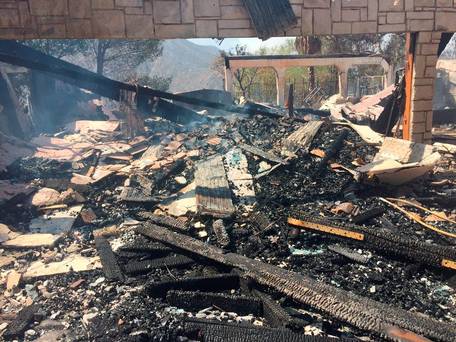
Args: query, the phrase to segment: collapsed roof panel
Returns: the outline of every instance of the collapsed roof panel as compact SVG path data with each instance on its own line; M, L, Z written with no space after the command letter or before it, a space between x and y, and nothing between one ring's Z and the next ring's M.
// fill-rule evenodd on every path
M258 37L264 40L274 36L283 35L284 32L297 24L297 19L291 6L289 0L245 0L243 1L252 20Z

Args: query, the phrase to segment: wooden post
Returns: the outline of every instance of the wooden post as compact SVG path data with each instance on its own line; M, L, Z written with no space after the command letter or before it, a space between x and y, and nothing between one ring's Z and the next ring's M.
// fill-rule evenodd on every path
M406 53L405 81L405 105L403 117L403 138L407 140L411 140L411 130L412 108L413 79L414 68L415 50L417 35L416 33L406 33L406 45L405 49Z
M292 82L289 87L288 100L287 98L286 108L288 108L289 117L293 117L294 115L294 85Z

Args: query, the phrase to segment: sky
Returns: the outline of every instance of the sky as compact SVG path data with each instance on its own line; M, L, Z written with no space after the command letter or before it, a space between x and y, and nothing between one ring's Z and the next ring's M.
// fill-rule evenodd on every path
M280 45L291 37L286 38L282 37L277 37L275 38L271 38L265 41L263 41L257 38L228 38L223 40L219 45L220 41L212 39L188 39L192 42L199 45L206 45L215 46L223 50L228 51L234 48L237 44L242 45L246 45L248 52L253 53L262 47L270 47Z

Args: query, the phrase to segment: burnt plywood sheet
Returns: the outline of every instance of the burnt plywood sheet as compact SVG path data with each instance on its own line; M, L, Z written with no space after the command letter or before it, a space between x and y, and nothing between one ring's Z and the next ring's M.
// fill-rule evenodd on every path
M56 212L50 215L43 215L31 220L29 227L31 233L36 233L55 234L66 233L70 231L83 208L83 205L76 205L65 210Z
M294 154L298 149L308 150L314 138L320 129L323 123L322 121L310 121L301 127L286 138L283 145L284 147L282 154L289 156L294 156Z
M210 215L219 218L227 218L233 215L235 211L227 178L222 156L217 156L206 161L199 163L197 166L195 174L196 193L197 212L204 215Z
M266 39L275 36L283 35L285 31L297 25L297 19L291 5L289 0L243 0L245 5L254 25L256 31L259 38Z

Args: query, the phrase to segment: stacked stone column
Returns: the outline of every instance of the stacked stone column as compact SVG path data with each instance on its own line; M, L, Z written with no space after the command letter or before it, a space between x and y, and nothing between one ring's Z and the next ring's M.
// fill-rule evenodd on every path
M441 34L440 32L419 32L415 49L415 59L413 73L413 82L411 114L411 140L417 142L431 143L432 137L433 109L434 84L436 73L437 55Z

